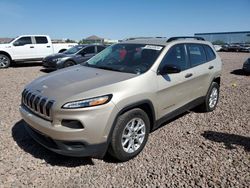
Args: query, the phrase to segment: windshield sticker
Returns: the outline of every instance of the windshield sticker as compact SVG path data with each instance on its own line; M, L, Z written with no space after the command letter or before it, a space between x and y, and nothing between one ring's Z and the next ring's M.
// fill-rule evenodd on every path
M163 47L159 46L151 45L147 45L144 47L144 49L148 49L160 51Z

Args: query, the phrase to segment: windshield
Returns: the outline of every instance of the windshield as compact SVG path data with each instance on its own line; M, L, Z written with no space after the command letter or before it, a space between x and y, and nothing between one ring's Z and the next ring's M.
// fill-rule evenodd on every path
M75 46L71 48L70 48L62 53L66 54L75 54L76 53L84 47L85 46L80 45L76 45L78 46Z
M159 55L163 48L163 46L154 45L138 44L115 44L105 49L82 65L92 67L110 70L137 74L141 74L147 71L153 64Z

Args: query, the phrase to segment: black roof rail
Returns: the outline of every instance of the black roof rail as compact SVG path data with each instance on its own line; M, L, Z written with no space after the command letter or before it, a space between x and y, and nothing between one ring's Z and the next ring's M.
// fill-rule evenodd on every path
M201 37L197 37L187 36L181 36L179 37L172 37L167 40L167 42L171 42L179 39L194 39L198 40L205 41L205 39Z
M126 41L131 40L142 39L149 39L154 37L130 37L132 38L127 38L123 40Z
M158 37L134 37L123 39L123 41L133 40L140 39L162 39L167 37L156 36Z

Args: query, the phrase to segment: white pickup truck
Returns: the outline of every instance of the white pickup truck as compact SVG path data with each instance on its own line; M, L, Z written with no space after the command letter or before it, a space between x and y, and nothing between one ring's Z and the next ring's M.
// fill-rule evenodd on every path
M52 42L49 36L45 35L23 35L14 39L8 43L6 44L0 44L0 68L6 68L10 66L13 61L17 62L18 61L39 61L43 59L45 57L51 54L55 53L59 53L64 51L78 44L74 43L58 43L52 44Z

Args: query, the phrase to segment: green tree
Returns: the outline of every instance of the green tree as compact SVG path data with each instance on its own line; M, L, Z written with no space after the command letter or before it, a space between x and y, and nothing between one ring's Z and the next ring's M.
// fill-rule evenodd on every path
M64 41L67 43L76 43L76 41L74 40L68 39Z
M79 44L91 44L91 42L84 39L83 39L79 41Z
M220 40L215 40L217 41L213 41L212 44L215 45L224 45L226 43L224 41Z

